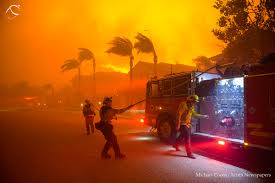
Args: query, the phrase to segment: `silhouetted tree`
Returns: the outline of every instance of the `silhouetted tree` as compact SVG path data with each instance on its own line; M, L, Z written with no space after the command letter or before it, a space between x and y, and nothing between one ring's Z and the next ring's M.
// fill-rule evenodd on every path
M78 70L78 89L80 92L80 79L81 67L80 69L81 64L78 60L74 59L69 59L68 61L67 59L61 67L62 72L68 71L76 69Z
M207 69L214 65L214 64L210 59L205 56L199 56L193 59L194 64L195 63L198 70L202 71Z
M78 59L80 63L81 63L86 60L92 60L93 69L92 76L93 74L93 78L95 81L95 77L96 63L95 57L94 55L89 49L85 48L77 48L80 50L78 55Z
M129 73L130 77L130 84L132 84L132 73L133 63L134 57L132 51L133 53L133 45L130 40L124 37L115 37L109 44L112 46L105 52L115 54L121 56L128 56L130 59L130 69Z
M19 97L37 96L42 93L42 92L40 87L34 85L30 85L27 81L20 81L14 84L9 87L9 94L8 92L7 96L10 96L15 97L13 96Z
M140 33L138 33L136 37L134 37L138 40L137 41L134 45L134 48L138 50L137 51L139 54L140 52L145 53L152 53L154 57L154 76L157 76L157 63L158 61L156 52L152 41L147 37Z
M257 2L253 0L216 0L214 7L220 12L220 16L217 23L219 28L213 30L214 35L228 45L222 53L227 57L232 60L232 58L237 59L238 62L253 62L257 61L262 57L270 52L274 52L275 48L275 0L261 0Z
M94 54L88 49L86 48L77 48L80 50L78 55L78 59L80 63L80 65L83 61L88 60L86 61L91 60L92 60L93 70L92 72L93 78L94 83L93 81L94 96L96 92L96 79L95 75L96 71L96 62Z

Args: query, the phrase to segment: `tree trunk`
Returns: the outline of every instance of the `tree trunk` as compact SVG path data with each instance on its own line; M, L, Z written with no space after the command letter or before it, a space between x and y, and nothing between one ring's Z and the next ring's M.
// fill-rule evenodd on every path
M133 97L132 93L132 89L133 75L132 68L133 70L133 62L134 58L132 54L130 57L130 70L129 73L130 81L129 85L130 83L128 95L129 95L129 103L132 103Z
M94 98L95 100L96 92L96 75L95 77L96 69L96 62L94 58L93 60L93 90Z
M133 62L134 58L131 54L130 59L130 69L129 73L130 81L130 87L132 85L133 75L132 70L133 66Z
M80 75L81 71L80 73L80 67L78 67L78 91L80 94Z
M154 53L154 76L157 77L157 59L158 61L156 53Z

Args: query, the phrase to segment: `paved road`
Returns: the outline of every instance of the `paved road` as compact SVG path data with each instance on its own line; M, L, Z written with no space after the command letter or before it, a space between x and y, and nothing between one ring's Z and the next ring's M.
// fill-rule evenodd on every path
M159 182L167 182L171 183L178 182L243 182L262 182L262 179L253 178L250 171L235 166L211 159L205 156L197 155L195 160L185 157L185 152L176 152L170 147L159 142L157 138L153 135L148 134L148 127L138 122L138 119L121 118L114 123L122 151L127 154L127 158L122 160L100 160L100 152L105 140L97 130L95 134L88 136L85 133L83 121L80 113L36 111L11 111L9 112L0 112L0 132L1 136L0 141L1 148L0 165L2 183L6 182L35 183L39 182L43 183L54 182L63 183L75 182L79 183L86 182L92 183L101 182L114 182L123 183L146 182L150 183Z

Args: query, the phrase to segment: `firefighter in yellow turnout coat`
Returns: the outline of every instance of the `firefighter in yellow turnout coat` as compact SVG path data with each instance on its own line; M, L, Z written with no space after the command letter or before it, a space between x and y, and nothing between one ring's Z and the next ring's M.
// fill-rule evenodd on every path
M177 117L176 121L177 123L176 125L177 129L180 133L179 137L177 138L175 143L173 146L178 152L179 150L179 145L180 143L184 138L186 151L187 152L187 156L193 159L195 159L194 155L192 154L191 147L191 121L192 117L200 118L204 118L208 119L209 118L208 115L204 115L198 114L195 110L195 104L199 101L199 97L196 95L191 95L193 96L189 96L186 101L183 102L179 105L177 113Z

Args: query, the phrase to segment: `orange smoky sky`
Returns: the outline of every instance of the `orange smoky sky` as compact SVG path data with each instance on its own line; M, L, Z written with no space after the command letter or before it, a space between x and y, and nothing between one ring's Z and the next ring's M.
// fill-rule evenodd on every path
M109 55L105 52L108 47L108 43L115 36L125 36L134 42L134 37L138 31L147 36L153 40L158 56L159 62L176 63L192 65L192 58L200 55L213 56L220 53L222 43L213 36L211 30L216 27L216 21L219 13L213 8L214 0L200 1L178 0L106 0L94 1L96 0L51 0L43 1L23 0L19 1L5 0L1 0L3 7L1 7L0 34L0 39L1 82L15 82L23 80L36 84L52 83L59 86L70 82L71 78L76 74L76 71L70 71L66 73L61 73L60 68L64 60L77 57L79 47L89 48L95 54L97 65L97 71L109 71L113 70L121 72L127 72L129 68L129 58ZM21 4L20 15L12 20L8 20L4 11L12 3ZM151 54L135 54L134 64L141 60L149 62L154 62ZM82 74L90 74L92 69L91 64L87 63L82 66Z

